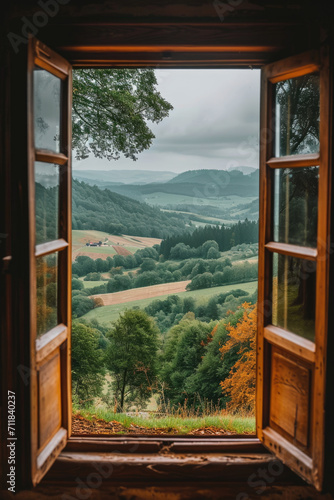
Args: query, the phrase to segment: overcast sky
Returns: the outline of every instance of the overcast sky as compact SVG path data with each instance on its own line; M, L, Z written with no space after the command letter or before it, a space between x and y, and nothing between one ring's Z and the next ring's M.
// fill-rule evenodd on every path
M169 116L158 124L149 124L156 137L150 149L138 155L138 160L134 162L123 157L116 161L101 160L93 157L80 161L73 159L73 168L79 170L87 169L106 170L154 170L178 172L195 169L209 168L214 169L227 169L239 166L258 167L259 96L260 92L260 70L176 70L156 70L159 91L174 107Z

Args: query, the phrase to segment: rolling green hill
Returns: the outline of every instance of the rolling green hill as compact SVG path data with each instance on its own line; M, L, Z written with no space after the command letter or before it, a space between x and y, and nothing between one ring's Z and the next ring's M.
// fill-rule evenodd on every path
M92 186L74 179L72 187L72 206L73 210L72 223L73 229L102 231L112 234L128 234L134 236L161 238L182 233L186 228L187 217L182 214L167 213L148 205L112 192L106 189L102 190L96 186ZM57 237L56 223L58 190L57 186L49 186L36 183L36 232L37 244Z
M178 212L190 212L201 217L188 217L197 226L203 225L203 215L220 219L212 222L229 224L244 219L254 220L258 219L258 202L259 170L251 167L236 167L228 171L210 169L190 170L177 175L171 172L129 171L121 173L117 171L74 171L74 177L90 185L94 185L132 199L146 203L152 206L156 206L174 211L176 216Z
M144 203L122 196L107 189L103 190L95 186L91 186L85 183L74 180L72 189L73 199L73 229L93 229L108 232L112 234L129 234L135 236L145 236L150 237L163 238L170 234L178 234L185 229L185 217L181 214L173 214L165 213Z
M247 197L258 197L258 169L247 176L237 170L232 171L203 169L184 172L166 182L156 182L140 185L128 184L108 186L112 191L138 200L142 200L146 197L155 193L164 193L172 195L183 195L194 198L201 198L209 200L225 196L229 196L233 195Z

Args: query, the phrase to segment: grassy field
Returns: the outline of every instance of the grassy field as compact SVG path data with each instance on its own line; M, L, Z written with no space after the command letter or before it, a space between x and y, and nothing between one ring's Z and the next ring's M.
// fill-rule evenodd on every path
M138 307L142 309L146 307L154 300L165 300L170 294L166 294L158 297L139 300L134 301L121 304L99 307L85 314L82 318L88 320L97 319L102 324L108 324L117 320L120 313L127 309ZM257 281L241 283L192 291L182 292L175 294L181 298L192 297L196 300L197 304L205 303L210 297L221 293L225 293L234 289L241 289L251 294L257 289Z
M90 410L80 410L80 414L86 419L91 420L94 418L98 418L108 422L120 422L124 427L123 433L133 425L142 427L153 430L160 429L171 434L175 433L184 434L203 428L208 428L240 434L246 434L255 433L255 417L250 417L226 415L207 416L187 418L173 416L157 417L151 414L147 417L131 416L121 413L114 413L104 409L93 408Z
M258 197L246 197L234 195L214 198L203 198L195 196L188 196L169 193L157 192L155 193L145 195L145 202L154 205L164 206L173 205L189 204L208 205L214 206L223 209L229 209L238 207L238 206L250 203Z
M202 225L212 224L214 225L226 223L227 221L223 219L218 217L214 217L203 215L197 214L192 212L188 212L176 210L164 209L160 209L164 212L182 214L190 216L193 215L201 219L201 221L191 220L194 224L204 224Z
M96 287L102 285L106 283L107 282L102 280L100 281L87 281L81 280L83 284L85 289L90 288Z
M133 254L139 249L151 247L155 244L159 244L161 240L157 238L150 238L125 235L111 235L105 232L90 230L72 230L72 256L73 260L79 255L87 255L94 259L101 258L105 259L109 256L115 255L117 252L113 246L126 249ZM95 247L86 246L86 243L102 241L102 243L106 243L107 246Z
M88 254L93 253L113 255L117 253L116 252L112 246L91 247L87 246L84 246L82 247L78 250Z
M90 230L72 230L72 259L74 260L77 255L85 255L89 256L94 259L101 257L101 258L105 258L108 256L112 256L116 254L116 251L112 248L111 243L108 242L108 246L92 247L86 246L86 243L93 241L94 242L102 241L104 244L111 236L106 232Z
M81 246L87 242L90 241L100 241L104 242L105 240L109 238L109 234L105 232L92 230L73 230L72 233L72 246L77 245Z

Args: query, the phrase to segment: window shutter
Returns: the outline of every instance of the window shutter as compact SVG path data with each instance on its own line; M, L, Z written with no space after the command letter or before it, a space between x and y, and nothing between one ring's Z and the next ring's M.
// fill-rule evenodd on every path
M28 55L28 138L29 244L30 262L29 281L30 303L30 371L31 478L33 484L37 484L43 477L65 445L71 432L71 373L70 350L71 314L71 127L72 69L68 62L34 38L29 40Z
M267 448L307 481L320 490L323 482L324 458L324 420L328 291L330 178L329 161L329 74L326 50L321 53L313 51L267 65L262 69L261 104L259 275L257 367L257 434Z

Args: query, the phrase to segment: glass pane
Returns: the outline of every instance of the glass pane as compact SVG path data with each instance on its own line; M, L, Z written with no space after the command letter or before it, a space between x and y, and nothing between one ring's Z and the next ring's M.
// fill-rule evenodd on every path
M35 148L46 149L55 152L60 152L59 138L60 130L60 104L61 80L55 76L44 70L36 69L34 72L34 124Z
M37 337L39 337L53 328L58 325L57 310L57 291L58 259L57 253L37 258L36 263L37 293Z
M58 239L59 235L58 227L59 217L59 166L47 163L35 162L35 199L36 221L36 244L38 244Z
M315 73L291 79L280 82L275 85L275 104L276 126L275 156L281 156L311 153L315 153L319 151L319 131L320 109L319 86L319 74Z
M283 169L279 169L275 170L274 184L274 241L304 246L317 247L317 227L318 205L318 191L319 167L307 167L309 168Z
M273 274L272 297L273 304L272 319L273 325L283 328L310 340L314 342L315 334L315 296L316 274L316 262L277 254L273 254Z

